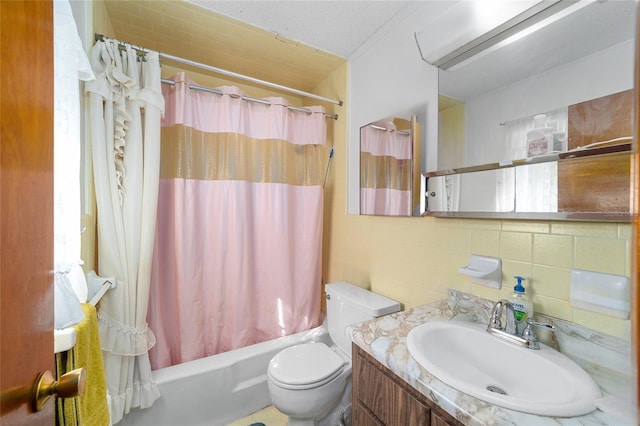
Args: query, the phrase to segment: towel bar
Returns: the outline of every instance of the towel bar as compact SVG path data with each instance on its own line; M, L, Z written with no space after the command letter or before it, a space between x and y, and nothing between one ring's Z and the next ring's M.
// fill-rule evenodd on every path
M116 287L116 281L115 277L102 277L97 275L94 271L90 271L87 275L88 301L91 305L95 306L106 293L109 290Z

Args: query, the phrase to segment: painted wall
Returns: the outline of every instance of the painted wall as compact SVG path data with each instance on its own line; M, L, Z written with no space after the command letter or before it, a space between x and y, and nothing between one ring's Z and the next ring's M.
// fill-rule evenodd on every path
M326 194L324 250L324 282L344 280L371 289L401 302L407 308L445 298L450 287L494 300L510 296L514 283L513 275L522 275L528 280L524 283L532 295L536 311L584 325L629 340L631 324L629 320L621 320L574 308L569 304L570 276L572 268L630 276L631 270L631 254L632 228L630 224L497 220L374 217L354 215L354 200L348 196L358 172L349 166L349 158L358 152L357 129L362 125L381 117L398 114L412 109L417 112L428 140L434 140L437 115L437 72L419 58L413 36L432 15L424 16L419 8L403 18L400 26L368 44L350 59L349 69L340 69L329 79L336 82L345 79L345 87L332 87L340 91L331 95L347 100L349 123L343 122L344 112L334 129L336 155ZM473 284L456 270L468 263L471 254L501 257L503 261L503 289L495 290ZM322 84L317 91L327 97L329 91ZM426 153L433 157L433 150Z
M439 170L457 167L464 163L465 147L465 131L466 127L465 120L465 105L462 103L457 103L452 106L444 109L439 109L438 120L438 147L437 156L438 154L437 167Z

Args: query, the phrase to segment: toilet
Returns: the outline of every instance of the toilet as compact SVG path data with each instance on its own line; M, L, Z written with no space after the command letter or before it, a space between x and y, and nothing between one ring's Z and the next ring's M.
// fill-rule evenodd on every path
M351 376L351 340L347 333L348 326L401 310L399 303L383 296L345 282L325 284L328 332L332 342L330 345L320 342L305 343L289 347L281 351L272 358L268 367L268 387L273 404L278 410L287 415L289 426L327 426L343 425L343 417L350 416Z

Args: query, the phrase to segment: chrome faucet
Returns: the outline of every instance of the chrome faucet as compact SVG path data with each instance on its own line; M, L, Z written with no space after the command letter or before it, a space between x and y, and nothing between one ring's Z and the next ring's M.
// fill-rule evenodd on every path
M496 302L491 313L487 331L491 334L497 337L512 343L532 349L537 350L540 348L533 326L545 327L552 331L556 329L553 325L534 321L527 317L527 324L521 336L517 335L516 327L515 312L513 306L509 300L503 299ZM503 328L502 321L503 313L505 317L505 325Z
M498 330L502 330L512 335L516 335L515 311L510 301L505 299L497 301L493 308L489 324L489 329ZM502 326L502 321L503 311L505 311L506 323L505 327Z

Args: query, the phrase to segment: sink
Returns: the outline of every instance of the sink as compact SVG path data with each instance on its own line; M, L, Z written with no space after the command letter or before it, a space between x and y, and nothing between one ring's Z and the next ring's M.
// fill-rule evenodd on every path
M492 404L523 412L545 416L568 417L583 415L597 409L593 401L601 396L599 388L590 376L577 364L566 356L543 344L536 350L520 347L489 334L486 330L486 325L459 321L436 321L425 323L412 329L407 336L408 351L420 365L447 385L467 394Z
M76 330L70 327L63 329L54 329L54 353L58 353L66 351L71 349L75 345L76 339Z

